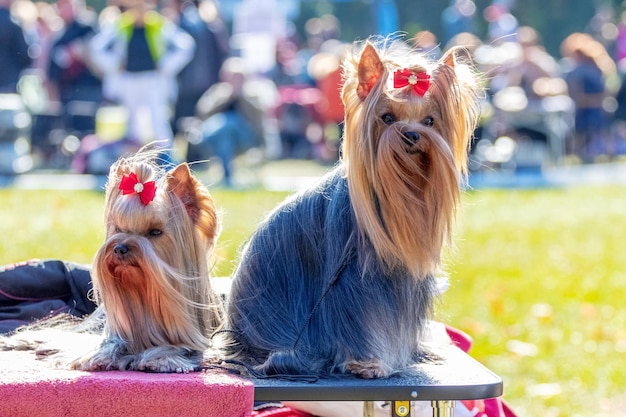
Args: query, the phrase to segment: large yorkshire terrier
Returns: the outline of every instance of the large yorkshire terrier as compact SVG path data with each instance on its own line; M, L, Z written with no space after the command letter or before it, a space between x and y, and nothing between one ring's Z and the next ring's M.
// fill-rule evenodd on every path
M224 334L227 357L244 363L265 374L323 374L352 373L364 378L379 378L410 370L411 365L432 356L424 344L424 334L436 294L435 276L440 270L442 248L449 240L456 207L460 198L460 182L465 174L468 146L479 115L477 77L463 49L449 51L438 63L410 50L400 39L377 48L371 39L345 60L342 96L345 107L345 131L341 164L313 188L296 195L277 208L262 223L243 250L241 262L235 274L229 300Z
M105 206L106 240L95 257L92 273L94 293L99 309L83 323L76 327L61 326L69 338L72 333L86 330L90 333L100 317L104 317L104 329L98 329L102 337L101 342L95 349L78 359L70 360L63 347L49 350L49 344L43 343L33 347L44 353L50 350L58 363L82 370L135 370L153 372L190 372L199 367L204 353L210 346L210 335L221 322L222 312L210 284L209 262L219 230L219 222L214 203L207 189L192 176L187 165L183 163L167 173L153 161L154 154L146 152L119 161L111 168L106 189ZM49 328L58 328L58 320L36 324L32 332L27 328L13 336L15 348L22 348L20 340L47 340L38 338ZM56 334L57 339L65 336Z

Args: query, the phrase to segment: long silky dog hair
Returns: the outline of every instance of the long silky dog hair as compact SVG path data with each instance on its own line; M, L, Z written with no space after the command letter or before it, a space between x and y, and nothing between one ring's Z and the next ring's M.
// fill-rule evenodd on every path
M157 151L143 148L139 153L120 159L111 167L106 188L104 213L106 240L95 255L92 271L93 293L98 309L84 321L78 323L65 317L55 317L19 330L8 340L0 341L1 349L31 347L41 357L45 356L57 366L90 371L105 370L134 370L154 372L190 372L200 367L204 356L211 346L211 335L221 322L224 311L210 284L210 261L220 228L219 216L209 191L191 173L187 164L181 164L168 171L156 161ZM66 346L58 339L66 339L87 344L85 349ZM77 336L82 334L97 336L86 339Z
M94 354L80 360L74 367L87 370L110 369L130 369L163 372L189 372L200 365L198 357L210 347L210 334L220 323L219 303L211 287L209 276L209 260L220 228L214 202L208 191L191 173L187 164L180 164L166 174L156 166L140 159L121 159L110 169L105 204L106 240L94 258L93 285L96 299L106 310L105 340ZM150 202L144 197L149 183L156 189Z
M441 249L450 241L451 229L460 196L460 182L466 172L469 142L478 119L480 90L476 73L463 49L450 50L440 61L433 61L409 48L402 40L370 40L356 46L344 62L342 96L345 108L345 127L341 163L314 187L293 196L270 213L243 248L240 262L234 276L223 334L226 357L266 374L327 375L338 373L352 373L365 378L378 378L409 370L410 366L430 356L423 342L425 329L437 294L435 275L441 271Z

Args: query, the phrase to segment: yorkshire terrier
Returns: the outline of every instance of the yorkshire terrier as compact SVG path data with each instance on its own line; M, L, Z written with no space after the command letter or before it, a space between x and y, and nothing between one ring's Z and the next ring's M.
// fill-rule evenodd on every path
M265 374L322 375L351 373L364 378L381 378L410 371L412 365L434 356L423 340L437 294L436 277L441 271L442 248L450 242L452 225L460 198L461 183L467 173L468 146L479 117L479 80L468 55L462 48L449 51L437 62L413 51L403 41L370 39L356 47L344 60L342 95L345 111L345 129L340 164L314 187L293 196L270 213L243 248L240 263L234 274L223 332L225 357Z
M69 361L69 368L88 371L107 370L134 370L152 372L188 372L198 369L205 353L211 345L210 336L223 319L220 304L212 289L209 276L209 262L221 226L213 199L208 191L191 173L187 164L179 165L167 172L155 162L149 152L121 159L111 167L106 188L104 214L106 226L106 240L95 256L92 272L93 294L99 307L93 315L78 327L63 327L64 331L89 330L103 317L104 325L100 326L101 344L78 359ZM54 348L52 357L67 359L67 355ZM37 347L38 353L46 352L46 343ZM36 326L39 332L47 326L45 322ZM12 337L24 337L29 333L22 331Z
M73 364L75 368L85 370L127 369L158 372L188 372L198 368L202 354L210 345L210 332L218 326L220 321L219 303L211 287L209 276L209 258L220 230L214 202L207 189L192 176L187 165L181 164L165 175L154 165L145 162L122 159L111 168L105 201L106 241L95 256L93 271L93 284L96 300L103 305L106 315L104 333L105 339L97 350Z

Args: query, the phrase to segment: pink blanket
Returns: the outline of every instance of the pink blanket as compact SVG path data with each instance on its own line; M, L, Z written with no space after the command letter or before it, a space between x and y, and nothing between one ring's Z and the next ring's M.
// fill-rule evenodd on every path
M0 352L0 417L75 417L79 416L92 417L160 417L164 416L181 417L249 417L253 406L254 388L251 382L220 371L213 371L185 374L153 374L137 372L87 372L52 369L44 363L36 360L32 352L13 352Z

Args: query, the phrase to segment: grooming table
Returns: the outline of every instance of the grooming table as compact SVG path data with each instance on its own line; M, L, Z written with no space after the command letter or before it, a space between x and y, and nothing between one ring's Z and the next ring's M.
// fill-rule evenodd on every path
M220 371L213 371L184 374L165 374L111 371L105 372L87 372L52 369L44 363L36 360L32 352L12 352L0 352L0 417L101 417L249 417L253 406L254 388L252 382Z
M391 401L391 417L411 417L410 401L424 401L431 402L434 417L453 417L455 400L475 400L501 397L503 390L503 384L501 379L461 350L454 346L448 346L436 352L443 359L436 363L422 364L418 366L418 375L409 377L392 377L387 379L367 380L350 376L322 379L313 382L289 381L278 379L254 379L256 401L365 401L363 417L373 417L373 401Z
M364 417L373 417L373 401L388 401L392 403L390 417L410 417L410 401L431 401L434 417L452 417L455 400L471 400L501 397L503 388L502 380L458 348L450 345L436 352L442 357L440 362L419 365L417 376L367 380L351 376L318 379L314 382L292 381L281 379L245 379L219 371L184 374L159 374L136 372L85 372L53 369L34 359L32 352L0 352L0 417L73 417L81 415L91 417L158 417L162 416L185 417L248 417L254 400L267 402L294 401L365 401Z
M111 371L105 372L86 372L55 369L36 359L32 352L0 351L0 417L144 417L249 417L254 402L311 401L365 401L363 417L374 417L374 401L386 401L391 403L390 417L411 417L410 401L431 402L434 417L452 417L456 400L477 400L501 397L504 386L501 379L451 343L436 350L442 360L418 365L416 376L371 380L348 376L321 378L311 382L271 378L261 379L246 379L218 370L186 374L165 374ZM213 284L219 294L228 294L230 279L214 279Z

